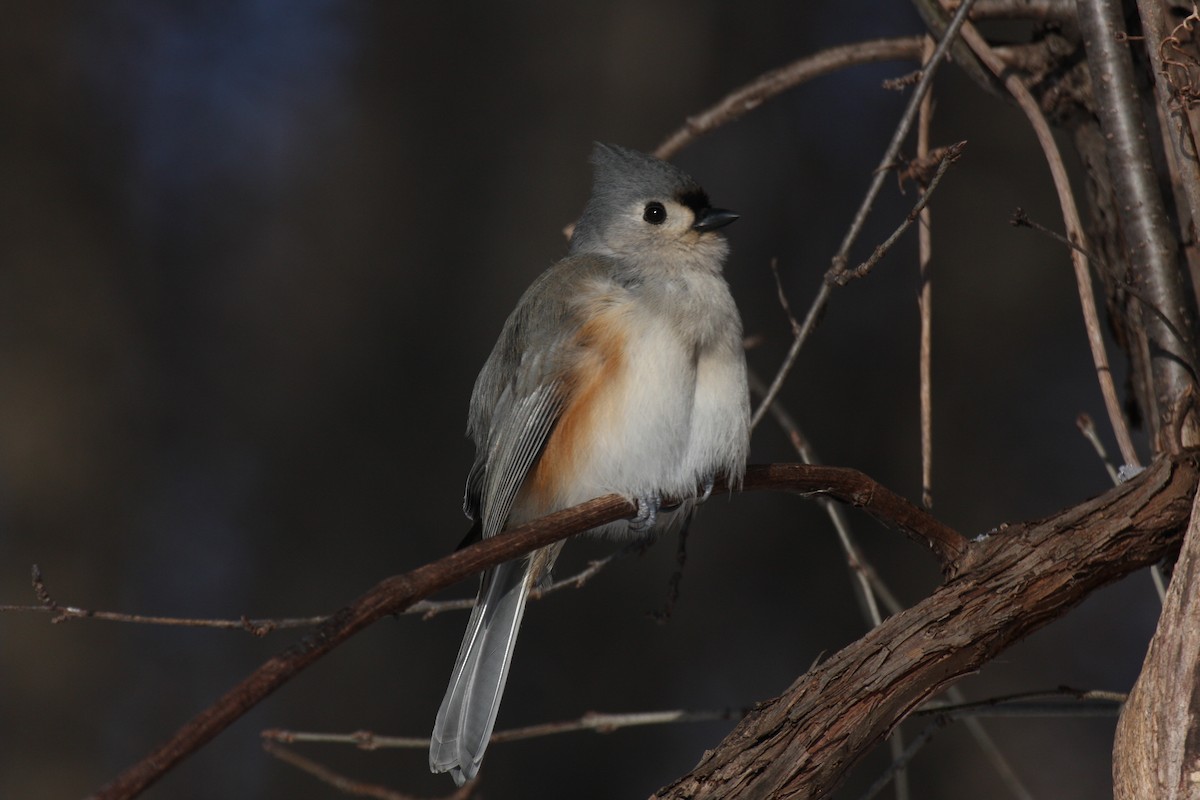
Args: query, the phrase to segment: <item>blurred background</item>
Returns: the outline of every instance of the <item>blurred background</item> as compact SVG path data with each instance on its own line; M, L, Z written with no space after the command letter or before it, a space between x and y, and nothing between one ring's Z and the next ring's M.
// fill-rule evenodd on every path
M832 44L922 31L908 2L525 2L488 6L312 0L140 4L116 2L11 5L0 38L0 603L33 603L29 567L38 563L57 601L102 610L199 617L279 617L330 613L384 577L447 554L467 530L459 500L473 450L463 434L470 386L523 287L565 251L561 232L587 199L593 139L650 150L686 119L761 73ZM1109 478L1074 424L1080 411L1104 420L1067 255L1055 242L1007 223L1017 205L1054 230L1062 227L1041 156L1016 110L980 93L951 66L938 81L934 144L970 143L934 198L934 513L968 535L1057 510L1104 491ZM708 503L693 528L680 598L668 625L656 624L676 558L673 538L529 609L497 728L576 718L588 711L743 708L780 692L812 663L866 631L832 527L813 502L757 492ZM80 797L112 778L259 664L300 637L84 622L52 625L42 613L0 615L0 798ZM689 147L675 160L703 183L716 204L739 211L728 272L761 375L773 374L791 338L768 265L774 257L797 314L811 303L907 98L880 85L913 69L900 63L851 69L792 91ZM466 622L463 613L383 621L310 668L146 793L155 798L340 796L259 749L264 727L428 736ZM920 498L915 230L867 278L838 291L781 396L825 462L859 468L914 501ZM481 775L487 798L641 798L691 768L732 722L568 735L491 747ZM1136 676L1159 606L1144 572L1106 590L960 684L970 698L1060 686L1127 691ZM1033 797L1092 798L1108 794L1113 719L1024 719L985 723ZM961 725L944 729L911 765L920 798L1013 797ZM450 779L428 774L425 753L310 745L300 751L354 777L425 797L450 793ZM938 584L934 560L900 536L853 512L854 530L871 561L905 602L917 602ZM892 231L916 200L889 183L855 254L860 259ZM752 462L795 461L787 439L768 417L754 435ZM853 799L887 766L885 746L858 768L838 795ZM615 548L610 542L578 542L566 550L560 577ZM473 596L473 580L444 596Z

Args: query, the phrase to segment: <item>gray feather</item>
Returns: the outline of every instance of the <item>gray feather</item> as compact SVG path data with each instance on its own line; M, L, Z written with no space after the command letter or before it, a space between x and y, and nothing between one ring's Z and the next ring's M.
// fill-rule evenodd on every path
M528 560L521 560L504 564L489 572L481 588L480 599L473 610L445 697L437 715L431 741L430 767L433 772L449 772L459 787L476 775L495 723L529 589Z

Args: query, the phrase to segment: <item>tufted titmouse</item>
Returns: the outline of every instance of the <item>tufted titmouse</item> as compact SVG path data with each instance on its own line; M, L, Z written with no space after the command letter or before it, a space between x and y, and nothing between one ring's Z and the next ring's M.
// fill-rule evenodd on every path
M477 448L466 486L464 509L474 523L472 534L487 537L546 514L609 493L621 493L637 501L637 516L592 531L620 535L680 527L710 492L718 473L735 485L744 473L749 441L749 407L741 321L721 271L729 247L716 230L738 218L736 214L711 207L704 191L682 170L650 156L617 146L596 144L591 160L595 169L593 192L574 230L567 256L541 275L523 295L477 379L470 403L468 431ZM432 735L430 765L433 772L449 772L459 786L476 774L492 732L529 590L547 575L561 548L561 543L486 571ZM678 507L659 509L663 498L684 499Z

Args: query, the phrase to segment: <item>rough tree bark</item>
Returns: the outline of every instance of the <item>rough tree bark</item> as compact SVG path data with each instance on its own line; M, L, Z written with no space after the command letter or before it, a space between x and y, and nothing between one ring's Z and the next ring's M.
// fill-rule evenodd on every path
M1172 361L1161 356L1170 346L1153 353L1153 416L1164 421L1153 440L1159 451L1196 443L1194 325L1194 291L1182 291L1187 269L1180 259L1186 241L1195 239L1194 215L1200 192L1200 175L1196 167L1196 147L1187 111L1196 101L1179 89L1195 78L1195 45L1188 28L1164 29L1169 9L1163 0L1139 0L1138 7L1145 37L1143 60L1153 66L1144 99L1164 128L1159 142L1174 191L1161 194L1181 200L1175 227L1171 229L1164 213L1145 205L1126 209L1121 219L1127 226L1155 218L1138 234L1127 233L1131 276L1143 286L1156 283L1161 289L1164 276L1178 284L1163 294L1148 288L1158 316L1143 313L1146 342L1163 342L1162 336L1184 339L1191 355ZM1200 795L1200 605L1200 508L1194 507L1189 530L1164 603L1163 611L1140 674L1119 721L1114 749L1114 796L1120 800L1196 800ZM1097 94L1111 104L1121 104L1120 88L1133 86L1129 52L1116 39L1123 25L1118 6L1104 0L1080 0L1081 13L1087 5L1095 10L1088 53ZM1156 189L1149 163L1109 156L1117 175L1140 176L1148 181L1146 190ZM1184 58L1168 57L1183 68L1185 74L1169 75L1163 63L1169 47ZM1111 155L1122 133L1106 123ZM1142 103L1128 99L1123 104L1129 115L1141 110ZM1095 57L1094 49L1102 45L1110 51L1104 59ZM1143 125L1140 143L1150 144Z
M1177 545L1187 521L1200 470L1194 457L1160 460L1137 478L1093 500L1041 521L1014 525L973 542L955 567L958 574L923 602L891 618L798 679L782 696L762 703L689 773L655 795L658 800L717 798L817 798L836 788L849 769L915 708L956 679L975 670L1015 642L1058 617L1097 588L1155 562Z
M1120 800L1143 798L1161 800L1193 800L1200 797L1200 624L1200 594L1194 588L1200 585L1200 504L1195 502L1185 544L1165 600L1163 612L1139 678L1127 702L1119 724L1114 749L1114 796Z

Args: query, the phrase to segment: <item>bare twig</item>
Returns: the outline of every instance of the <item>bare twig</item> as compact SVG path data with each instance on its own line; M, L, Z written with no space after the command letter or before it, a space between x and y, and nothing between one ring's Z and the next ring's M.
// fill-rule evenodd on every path
M845 269L850 249L857 240L884 182L889 167L894 163L902 145L916 117L919 106L929 87L952 42L957 36L969 13L974 0L964 0L928 62L909 102L885 151L864 198L832 262L834 269ZM791 346L762 400L752 416L751 427L756 427L780 390L792 368L799 353L828 303L832 287L826 280L817 292L799 332L794 338Z
M969 22L962 29L962 36L980 58L1004 83L1030 122L1047 161L1062 210L1069 240L1077 242L1085 240L1076 203L1059 149L1040 107L1020 78L1005 69L1005 64ZM1104 344L1087 258L1078 249L1072 249L1071 254L1089 345L1106 408L1125 463L1136 466L1140 465L1119 400Z
M250 618L246 616L236 619L189 618L102 611L58 604L48 592L40 569L33 565L33 587L40 605L0 604L0 612L47 613L52 614L51 623L59 623L74 620L97 620L133 624L245 631L262 638L273 631L315 627L330 620L330 615L290 618ZM536 600L567 588L580 589L593 577L610 564L642 549L639 544L633 543L602 558L590 561L587 566L576 573L555 581L544 587L531 590L530 597ZM451 611L471 610L475 603L474 597L454 600L438 601L421 600L399 614L404 615L420 615L426 619Z
M187 618L102 611L60 604L50 595L39 567L35 564L31 568L33 589L39 605L0 604L0 612L49 613L54 624L77 620L95 620L146 625L243 630L261 638L274 630L310 627L323 623L328 617L324 615L299 618L265 619L254 619L244 616L238 619L221 619Z
M946 704L934 702L925 704L915 712L913 716L947 715L953 718L989 716L1070 716L1117 715L1128 694L1101 690L1076 690L1064 686L1054 690L1024 692L992 697L977 701Z
M665 139L653 153L666 161L699 137L721 126L734 121L773 97L815 78L852 66L891 60L917 60L920 56L923 37L904 37L852 43L824 50L768 72L732 92L713 106L687 119L684 125Z
M1090 443L1106 469L1113 484L1119 484L1119 477L1117 469L1108 457L1107 452L1099 438L1093 421L1090 415L1086 413L1081 413L1077 416L1076 423L1077 427L1084 436Z
M611 733L624 728L734 720L740 719L747 713L747 709L723 709L704 711L669 710L665 711L614 713L588 712L578 719L533 725L494 732L490 740L492 744L524 740L575 732ZM270 729L260 733L265 740L284 743L318 743L351 745L365 750L388 749L423 749L429 747L429 737L400 737L379 735L369 731L357 731L350 733L317 732Z
M958 160L966 146L966 142L960 142L945 148L935 173L928 186L921 194L913 208L893 233L883 242L876 247L868 259L853 269L848 269L843 266L835 265L826 273L826 281L842 287L853 280L865 277L918 218L925 209L933 192L937 187L949 166Z
M936 717L934 722L927 726L891 763L881 776L861 795L860 800L870 800L876 796L894 779L903 774L908 764L915 756L930 740L937 731L949 724L950 720L944 717Z
M1075 9L1074 0L979 0L972 11L972 19L1011 19L1036 20L1052 22L1074 21ZM957 9L957 3L952 1L942 3L949 10Z
M918 248L918 266L920 278L920 292L918 298L920 322L919 345L919 402L920 408L922 505L928 509L932 508L932 336L932 278L931 269L932 249L931 214L927 206L919 211ZM933 95L931 91L923 100L919 111L917 153L917 160L921 161L930 157L930 133L933 111ZM925 60L932 54L932 40L926 39ZM943 173L944 159L937 167L937 176Z
M972 720L985 716L1004 717L1077 717L1098 716L1112 717L1118 715L1126 696L1107 692L1059 693L1030 693L1030 696L1062 697L1065 693L1075 698L1071 700L1046 700L1036 702L999 698L947 706L927 704L912 715L933 718L933 722L923 730L901 754L895 757L889 766L860 798L866 800L874 797L893 780L899 781L905 773L905 768L925 745L929 743L934 734L949 723L963 719ZM1031 797L1019 782L1016 787L1020 796Z
M1107 453L1096 432L1094 424L1090 416L1086 413L1080 413L1076 420L1077 427L1080 431L1091 444L1104 465L1114 485L1120 485L1120 476L1118 471L1108 458ZM1165 600L1166 590L1166 583L1161 565L1155 564L1150 567L1150 576L1160 603Z
M397 791L375 784L366 783L346 777L271 740L263 740L262 745L264 751L276 758L306 773L343 794L350 796L372 798L376 800L418 800L415 796ZM444 800L468 800L479 786L478 780L460 788L448 797Z
M800 330L800 324L796 319L792 311L781 280L778 268L778 263L776 258L772 258L770 262L770 267L776 286L778 299L781 307L785 313L794 336L798 334Z
M851 533L848 519L841 507L825 498L819 498L817 502L830 518L846 556L847 565L854 580L855 597L864 616L873 628L883 619L875 599L878 593L893 610L892 614L902 606L863 555ZM814 450L794 419L781 403L777 402L771 405L771 414L787 435L800 459L807 464L816 464L820 462ZM751 369L749 376L751 392L762 396L766 388L761 378Z
M588 529L636 513L633 503L619 496L611 495L542 518L501 535L486 539L411 572L385 579L330 619L297 645L271 658L213 704L179 729L171 738L99 790L93 797L106 800L134 797L305 668L380 618L402 611L418 600L488 567L506 561Z

